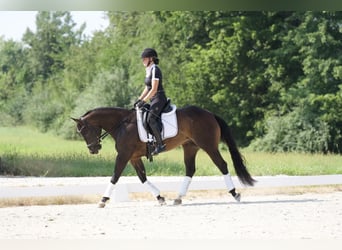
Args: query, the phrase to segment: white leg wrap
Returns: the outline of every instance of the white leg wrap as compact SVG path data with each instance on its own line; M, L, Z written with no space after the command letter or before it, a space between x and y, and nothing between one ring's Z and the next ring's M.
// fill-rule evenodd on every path
M143 184L147 187L154 197L156 197L160 195L160 193L159 189L152 184L152 183L147 180L147 182L146 180Z
M185 176L179 192L179 197L181 197L185 196L187 192L192 179L191 177Z
M225 183L227 187L228 191L230 191L236 187L234 185L232 179L229 173L225 175L223 175Z
M111 183L109 183L107 187L103 196L104 197L110 198L115 187L115 185Z

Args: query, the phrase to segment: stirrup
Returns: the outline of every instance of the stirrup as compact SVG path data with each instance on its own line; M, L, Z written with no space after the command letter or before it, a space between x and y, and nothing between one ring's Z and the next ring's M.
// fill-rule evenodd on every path
M156 155L164 151L166 147L166 145L164 144L162 145L158 145L155 149L151 154L152 155Z

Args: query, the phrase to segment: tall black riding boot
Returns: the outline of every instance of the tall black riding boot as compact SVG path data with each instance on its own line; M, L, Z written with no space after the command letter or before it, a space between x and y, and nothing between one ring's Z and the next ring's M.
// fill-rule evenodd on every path
M156 123L152 122L150 125L150 127L156 139L156 144L157 144L154 151L153 150L152 155L156 155L165 150L166 146L167 145L163 144L162 138Z

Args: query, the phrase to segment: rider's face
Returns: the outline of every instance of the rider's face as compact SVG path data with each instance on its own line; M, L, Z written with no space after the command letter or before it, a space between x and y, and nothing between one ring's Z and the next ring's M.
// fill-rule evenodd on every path
M142 58L143 65L146 67L148 67L150 63L150 59L152 58L145 57L147 58Z

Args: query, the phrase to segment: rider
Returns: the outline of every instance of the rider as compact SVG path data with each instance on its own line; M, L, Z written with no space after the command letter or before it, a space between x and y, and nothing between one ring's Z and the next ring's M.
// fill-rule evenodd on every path
M152 154L152 155L156 155L165 150L165 144L163 144L161 136L158 125L158 121L160 117L163 107L166 105L167 101L166 95L162 83L162 73L159 67L157 66L159 62L158 56L156 50L151 48L147 48L142 52L141 56L146 72L145 83L145 87L138 100L134 105L140 108L142 108L146 102L150 101L150 111L147 118L147 121L156 139L156 147Z

